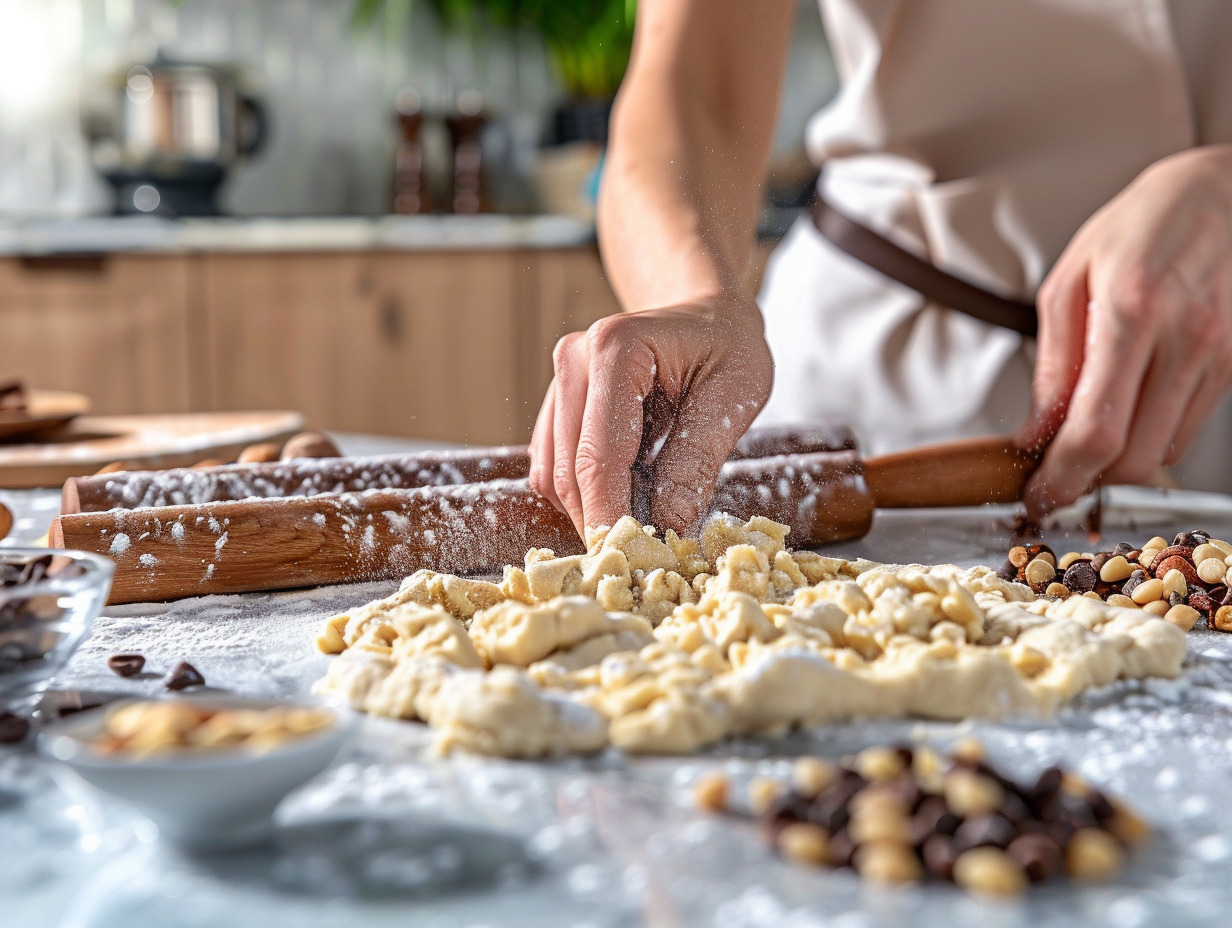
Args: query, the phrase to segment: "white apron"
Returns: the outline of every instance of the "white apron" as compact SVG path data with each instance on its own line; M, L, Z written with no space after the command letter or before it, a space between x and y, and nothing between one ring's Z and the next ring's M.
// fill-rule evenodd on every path
M823 169L819 184L832 205L943 269L1005 296L1030 300L1078 227L1153 162L1191 146L1232 141L1232 0L820 0L842 85L837 97L809 123L808 152ZM1014 432L1028 410L1034 345L1017 334L933 305L839 251L802 219L770 260L760 300L776 365L774 390L760 421L783 423L833 416L851 422L867 454L962 435Z

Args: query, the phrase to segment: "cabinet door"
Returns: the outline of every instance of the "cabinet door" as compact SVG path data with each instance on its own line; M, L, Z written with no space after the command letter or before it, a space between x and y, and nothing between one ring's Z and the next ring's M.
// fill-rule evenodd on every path
M189 351L188 258L172 255L114 255L0 259L0 377L20 377L31 387L80 391L91 397L95 413L173 412L190 410L193 401L192 382L198 359Z
M510 253L402 253L215 255L205 257L204 288L212 365L211 395L214 408L275 407L301 410L315 427L487 444L525 441L528 435L519 408L513 286L515 266Z

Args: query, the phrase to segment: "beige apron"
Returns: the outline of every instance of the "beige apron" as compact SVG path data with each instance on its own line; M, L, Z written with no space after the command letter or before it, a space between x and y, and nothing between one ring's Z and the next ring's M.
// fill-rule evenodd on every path
M1214 0L820 0L842 85L838 96L812 120L807 133L808 152L823 169L819 186L836 207L941 268L1004 295L1029 301L1078 227L1153 161L1195 145L1232 140L1232 1ZM933 305L836 250L803 220L792 230L771 260L760 300L776 365L776 383L762 421L789 422L834 415L851 421L869 453L960 435L1015 431L1026 416L1034 347L1015 334Z

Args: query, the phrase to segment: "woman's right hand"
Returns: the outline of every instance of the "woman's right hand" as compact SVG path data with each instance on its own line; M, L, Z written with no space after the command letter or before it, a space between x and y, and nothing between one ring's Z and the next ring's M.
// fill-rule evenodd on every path
M650 473L649 517L659 529L693 530L708 503L721 467L770 395L774 369L757 305L748 297L715 297L677 306L616 315L599 320L585 332L564 336L554 349L554 377L541 407L531 445L531 485L571 517L582 535L586 527L609 525L632 511L635 467Z

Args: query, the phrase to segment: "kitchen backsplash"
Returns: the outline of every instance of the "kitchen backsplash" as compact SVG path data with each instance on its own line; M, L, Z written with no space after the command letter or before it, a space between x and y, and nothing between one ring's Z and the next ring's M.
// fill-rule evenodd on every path
M234 214L292 215L378 214L388 210L392 152L397 137L392 108L399 89L414 87L428 110L444 110L462 89L480 88L497 120L487 139L496 173L503 178L529 178L545 115L561 96L536 35L530 32L516 38L441 36L424 4L412 5L410 24L384 21L357 31L350 24L352 0L91 0L0 0L0 218L108 212L112 195L92 167L81 127L82 107L109 91L117 74L160 53L176 59L232 63L242 66L247 88L265 102L271 121L269 144L255 159L237 168L223 191L223 209ZM834 79L813 0L803 0L776 149L783 151L798 146L804 120L833 91ZM428 155L443 165L445 140L440 128L427 132ZM501 192L505 201L525 199L515 186Z

